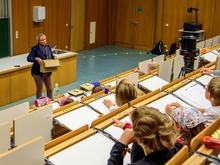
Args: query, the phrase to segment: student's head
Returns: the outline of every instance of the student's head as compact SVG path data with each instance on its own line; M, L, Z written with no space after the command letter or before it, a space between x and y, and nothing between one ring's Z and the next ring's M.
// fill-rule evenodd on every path
M139 145L144 149L146 155L147 154L164 150L168 150L173 149L176 141L176 135L174 129L174 122L171 120L169 118L166 114L161 113L158 109L151 107L144 106L140 106L132 111L131 114L131 123L132 121L134 135Z
M101 91L105 89L104 87L100 85L97 85L93 87L92 90L91 94L93 94Z
M39 33L36 37L37 40L40 45L45 46L47 42L46 39L46 35L42 33Z
M220 77L216 77L212 78L207 86L206 90L205 94L206 92L206 99L210 100L213 105L215 106L220 105Z
M61 106L63 106L72 102L73 102L75 101L71 98L69 97L65 97L61 100L60 105Z
M115 93L115 100L117 105L120 106L133 100L142 95L144 95L144 93L135 86L132 81L131 81L127 79L124 79L120 81L116 88Z
M159 64L156 62L152 62L148 64L148 72L152 71L153 70L158 68Z
M173 110L172 115L173 119L174 119L176 127L175 128L178 135L178 138L181 138L181 141L180 141L183 145L188 144L190 143L191 139L197 135L199 133L205 128L205 119L202 113L196 109L192 107L188 107L182 106Z

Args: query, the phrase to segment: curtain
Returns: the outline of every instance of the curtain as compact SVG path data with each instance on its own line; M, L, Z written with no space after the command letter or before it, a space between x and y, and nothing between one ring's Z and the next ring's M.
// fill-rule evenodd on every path
M8 1L6 0L0 0L0 17L8 17L9 16L8 9Z

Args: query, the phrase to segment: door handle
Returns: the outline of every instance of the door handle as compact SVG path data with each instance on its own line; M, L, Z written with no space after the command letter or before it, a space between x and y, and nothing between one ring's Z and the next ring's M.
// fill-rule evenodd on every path
M139 22L134 22L134 25L137 25L138 23Z
M133 20L132 18L131 23L134 24L134 19Z

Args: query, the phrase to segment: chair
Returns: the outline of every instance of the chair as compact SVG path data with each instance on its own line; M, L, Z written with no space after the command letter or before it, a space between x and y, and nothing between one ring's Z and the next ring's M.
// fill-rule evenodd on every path
M172 73L173 59L169 59L171 60L167 60L165 61L160 63L158 71L158 77L159 77L164 80L168 82L171 82L172 77Z
M152 60L153 62L162 63L164 60L165 55L163 54L161 55L160 55L156 57L152 58Z
M212 40L214 39L211 38L206 40L205 41L205 45L206 49L207 47L211 47L212 45Z
M183 163L184 161L188 159L189 155L188 146L186 145L182 147L180 151L173 156L169 161L164 164L166 165L179 165Z
M205 41L200 41L202 42L198 42L196 46L198 48L204 48L205 44Z
M220 44L220 35L213 37L213 41L212 44L213 46L218 44L219 42Z
M150 62L151 64L152 60L153 59L149 59L138 63L138 68L139 66L140 71L144 72L145 74L148 73L148 67L147 67Z

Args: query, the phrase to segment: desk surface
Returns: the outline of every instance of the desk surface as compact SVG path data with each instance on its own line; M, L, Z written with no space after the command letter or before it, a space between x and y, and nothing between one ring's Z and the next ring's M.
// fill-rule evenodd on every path
M102 133L98 133L78 143L58 153L49 158L50 161L57 165L70 164L74 165L81 164L102 165L107 164L107 161L110 156L110 151L112 147L114 144L114 142L101 134ZM114 126L109 127L104 130L109 133L118 139L120 136L123 130ZM124 164L126 164L131 161L130 160L130 154L126 154L125 158L124 159ZM121 121L130 121L128 116Z
M153 77L147 79L139 83L140 84L147 88L148 89L152 91L153 91L159 88L161 89L162 87L163 86L167 84L168 84L168 82L162 79L157 76L153 76Z
M98 118L99 114L94 111L91 109L87 107L84 106L75 110L60 116L56 118L57 120L72 130L75 130L86 124L88 124L90 126L92 121Z
M0 59L0 72L6 71L9 70L27 66L32 65L32 63L31 62L27 62L27 57L29 53L25 53L27 54L23 54L16 56L9 57L3 58ZM60 58L71 55L76 54L78 53L69 52L68 52L61 54L57 55L58 58ZM16 65L19 65L19 67L16 67Z

